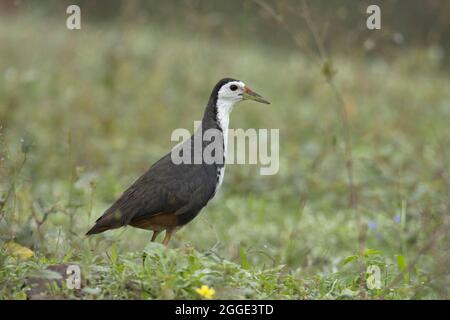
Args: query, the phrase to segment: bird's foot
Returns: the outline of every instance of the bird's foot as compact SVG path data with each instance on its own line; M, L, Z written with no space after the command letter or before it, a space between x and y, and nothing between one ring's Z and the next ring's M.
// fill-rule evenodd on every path
M142 255L142 266L145 267L145 263L147 256L146 252L144 251Z

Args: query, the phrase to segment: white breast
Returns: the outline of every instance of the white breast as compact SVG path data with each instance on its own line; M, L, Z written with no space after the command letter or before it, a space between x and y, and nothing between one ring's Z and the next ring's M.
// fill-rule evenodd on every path
M225 166L227 151L228 135L229 117L235 103L228 101L221 101L220 98L217 102L217 119L218 123L222 130L223 135L224 151L224 161L223 166L217 169L217 182L215 192L216 194L221 187L224 177L225 170Z

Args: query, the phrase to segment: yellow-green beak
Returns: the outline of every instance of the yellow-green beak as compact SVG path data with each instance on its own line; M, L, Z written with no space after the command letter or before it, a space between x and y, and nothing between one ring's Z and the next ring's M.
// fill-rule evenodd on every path
M271 103L266 100L260 95L254 92L249 88L247 86L244 88L244 92L242 94L243 100L253 100L262 103L269 104Z

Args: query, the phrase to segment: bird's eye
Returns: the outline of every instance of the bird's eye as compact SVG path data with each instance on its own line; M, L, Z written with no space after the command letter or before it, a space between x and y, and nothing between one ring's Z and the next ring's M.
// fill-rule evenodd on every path
M235 85L231 85L230 88L230 90L235 91L236 91L238 87Z

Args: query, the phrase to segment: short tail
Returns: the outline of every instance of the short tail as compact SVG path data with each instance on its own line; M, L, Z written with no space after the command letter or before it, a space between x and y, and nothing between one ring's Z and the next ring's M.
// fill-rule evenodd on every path
M94 226L86 233L86 237L87 236L104 232L108 230L115 229L121 227L123 224L118 220L113 218L115 217L111 214L105 214L99 218L96 222Z
M102 225L101 225L98 223L97 223L86 233L86 237L87 236L95 234L101 233L110 229L113 229L108 226Z

